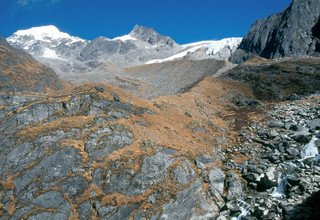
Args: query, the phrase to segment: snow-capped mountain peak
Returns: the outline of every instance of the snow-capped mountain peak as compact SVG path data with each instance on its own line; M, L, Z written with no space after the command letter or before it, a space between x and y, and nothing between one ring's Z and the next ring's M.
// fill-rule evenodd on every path
M16 32L11 36L8 39L9 42L14 43L18 41L20 37L28 37L32 39L33 40L38 41L49 42L53 40L66 39L71 41L70 43L78 42L79 41L83 42L84 40L80 38L71 36L69 34L62 32L56 27L52 25L48 25L48 26L35 27L28 29L24 30L20 30Z

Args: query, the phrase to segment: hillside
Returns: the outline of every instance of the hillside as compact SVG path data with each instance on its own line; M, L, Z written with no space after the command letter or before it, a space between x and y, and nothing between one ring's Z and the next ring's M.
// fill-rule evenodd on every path
M220 69L226 66L226 62L212 59L200 60L189 60L181 60L162 63L154 64L143 65L135 67L130 68L126 68L125 71L130 78L137 79L143 83L137 87L137 89L132 90L133 93L143 98L149 99L153 99L157 97L179 93L186 91L193 87L193 85L202 80L206 76L210 76L216 73Z
M224 77L229 78L246 83L251 87L255 95L258 99L271 100L278 100L295 99L320 92L320 58L287 58L276 60L269 60L257 57L255 57L224 73Z
M187 93L160 98L153 103L139 99L110 86L88 85L76 88L69 94L57 97L6 95L1 95L0 127L0 160L0 188L6 196L0 198L0 215L6 218L40 219L44 218L59 219L112 219L173 218L184 219L192 216L196 218L205 218L217 216L221 204L214 200L207 188L215 187L214 181L211 185L206 182L206 173L222 172L220 168L222 156L220 151L234 141L228 137L233 123L224 120L225 115L232 115L234 111L229 107L234 106L229 98L231 94L237 95L250 96L250 91L241 84L218 79L207 78Z
M0 87L0 91L5 91L9 92L20 91L18 92L24 91L43 92L47 90L58 90L63 88L63 83L58 77L52 69L48 68L41 64L37 61L31 56L27 53L21 50L14 48L7 43L5 39L0 38L0 80L1 82Z

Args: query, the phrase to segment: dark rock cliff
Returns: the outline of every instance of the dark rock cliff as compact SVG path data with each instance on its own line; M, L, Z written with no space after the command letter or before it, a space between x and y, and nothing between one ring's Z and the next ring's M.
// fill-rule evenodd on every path
M253 24L250 31L246 35L235 53L230 59L231 62L238 63L245 61L254 55L258 55L267 58L272 58L291 57L296 56L301 57L310 55L312 56L317 55L320 51L320 4L319 0L294 0L287 9L279 13L264 19L259 20Z

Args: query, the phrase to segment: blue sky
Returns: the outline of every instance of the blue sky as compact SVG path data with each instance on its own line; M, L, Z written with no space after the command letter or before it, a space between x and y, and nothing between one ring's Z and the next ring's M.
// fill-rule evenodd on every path
M17 30L38 26L52 24L56 26L61 30L70 34L91 40L99 36L113 37L126 34L132 29L135 24L139 24L152 27L162 34L170 36L179 43L184 43L210 39L220 39L226 37L232 37L243 36L248 30L254 21L272 14L281 11L288 6L291 0L1 0L0 11L0 35L7 37Z

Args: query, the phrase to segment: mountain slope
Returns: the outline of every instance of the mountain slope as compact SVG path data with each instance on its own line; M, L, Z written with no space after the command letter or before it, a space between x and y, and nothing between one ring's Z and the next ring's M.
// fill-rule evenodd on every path
M5 39L0 38L0 79L1 83L0 86L0 90L5 91L27 91L42 92L48 89L54 90L58 90L63 88L63 84L55 73L52 69L46 67L38 62L31 56L27 53L21 50L14 48L7 43Z
M122 69L110 63L105 63L92 71L72 77L68 80L75 84L80 84L88 82L95 83L107 83L116 86L141 98L152 99L159 97L159 96L170 95L183 92L198 82L206 76L214 75L220 68L226 67L226 62L212 59L205 60L178 60L162 63L158 63L127 68Z
M229 146L228 142L221 137L229 137L230 123L223 121L224 115L234 112L227 106L232 105L227 97L230 93L239 92L245 94L249 91L242 84L211 78L207 78L191 91L177 96L164 97L153 103L139 99L110 86L88 85L76 88L69 94L57 97L44 97L34 96L26 102L25 97L8 95L0 97L0 137L0 188L2 193L0 197L0 217L6 219L81 219L208 219L218 217L220 208L225 204L220 193L233 191L233 187L227 187L231 181L225 175L221 162L225 159L221 149ZM214 175L217 171L223 176L222 181L227 181L226 185L219 183L222 192L215 192L216 186L213 179L208 185L209 175ZM18 103L6 102L14 98Z
M320 5L318 0L294 0L287 9L282 12L261 20L258 20L244 38L235 54L229 59L233 62L241 62L249 58L255 54L265 58L278 58L288 56L302 56L313 55L320 52Z
M274 100L293 99L297 99L301 96L311 95L320 92L320 58L285 58L277 60L269 60L257 57L255 57L224 73L222 76L242 81L250 85L257 99Z
M125 71L128 77L133 78L143 83L139 85L131 92L140 97L148 99L153 99L157 97L176 94L176 93L180 93L185 91L192 87L195 84L200 81L206 76L210 76L216 73L220 69L226 66L226 62L225 61L210 59L204 60L177 60L168 62L137 66L137 67L126 68Z

